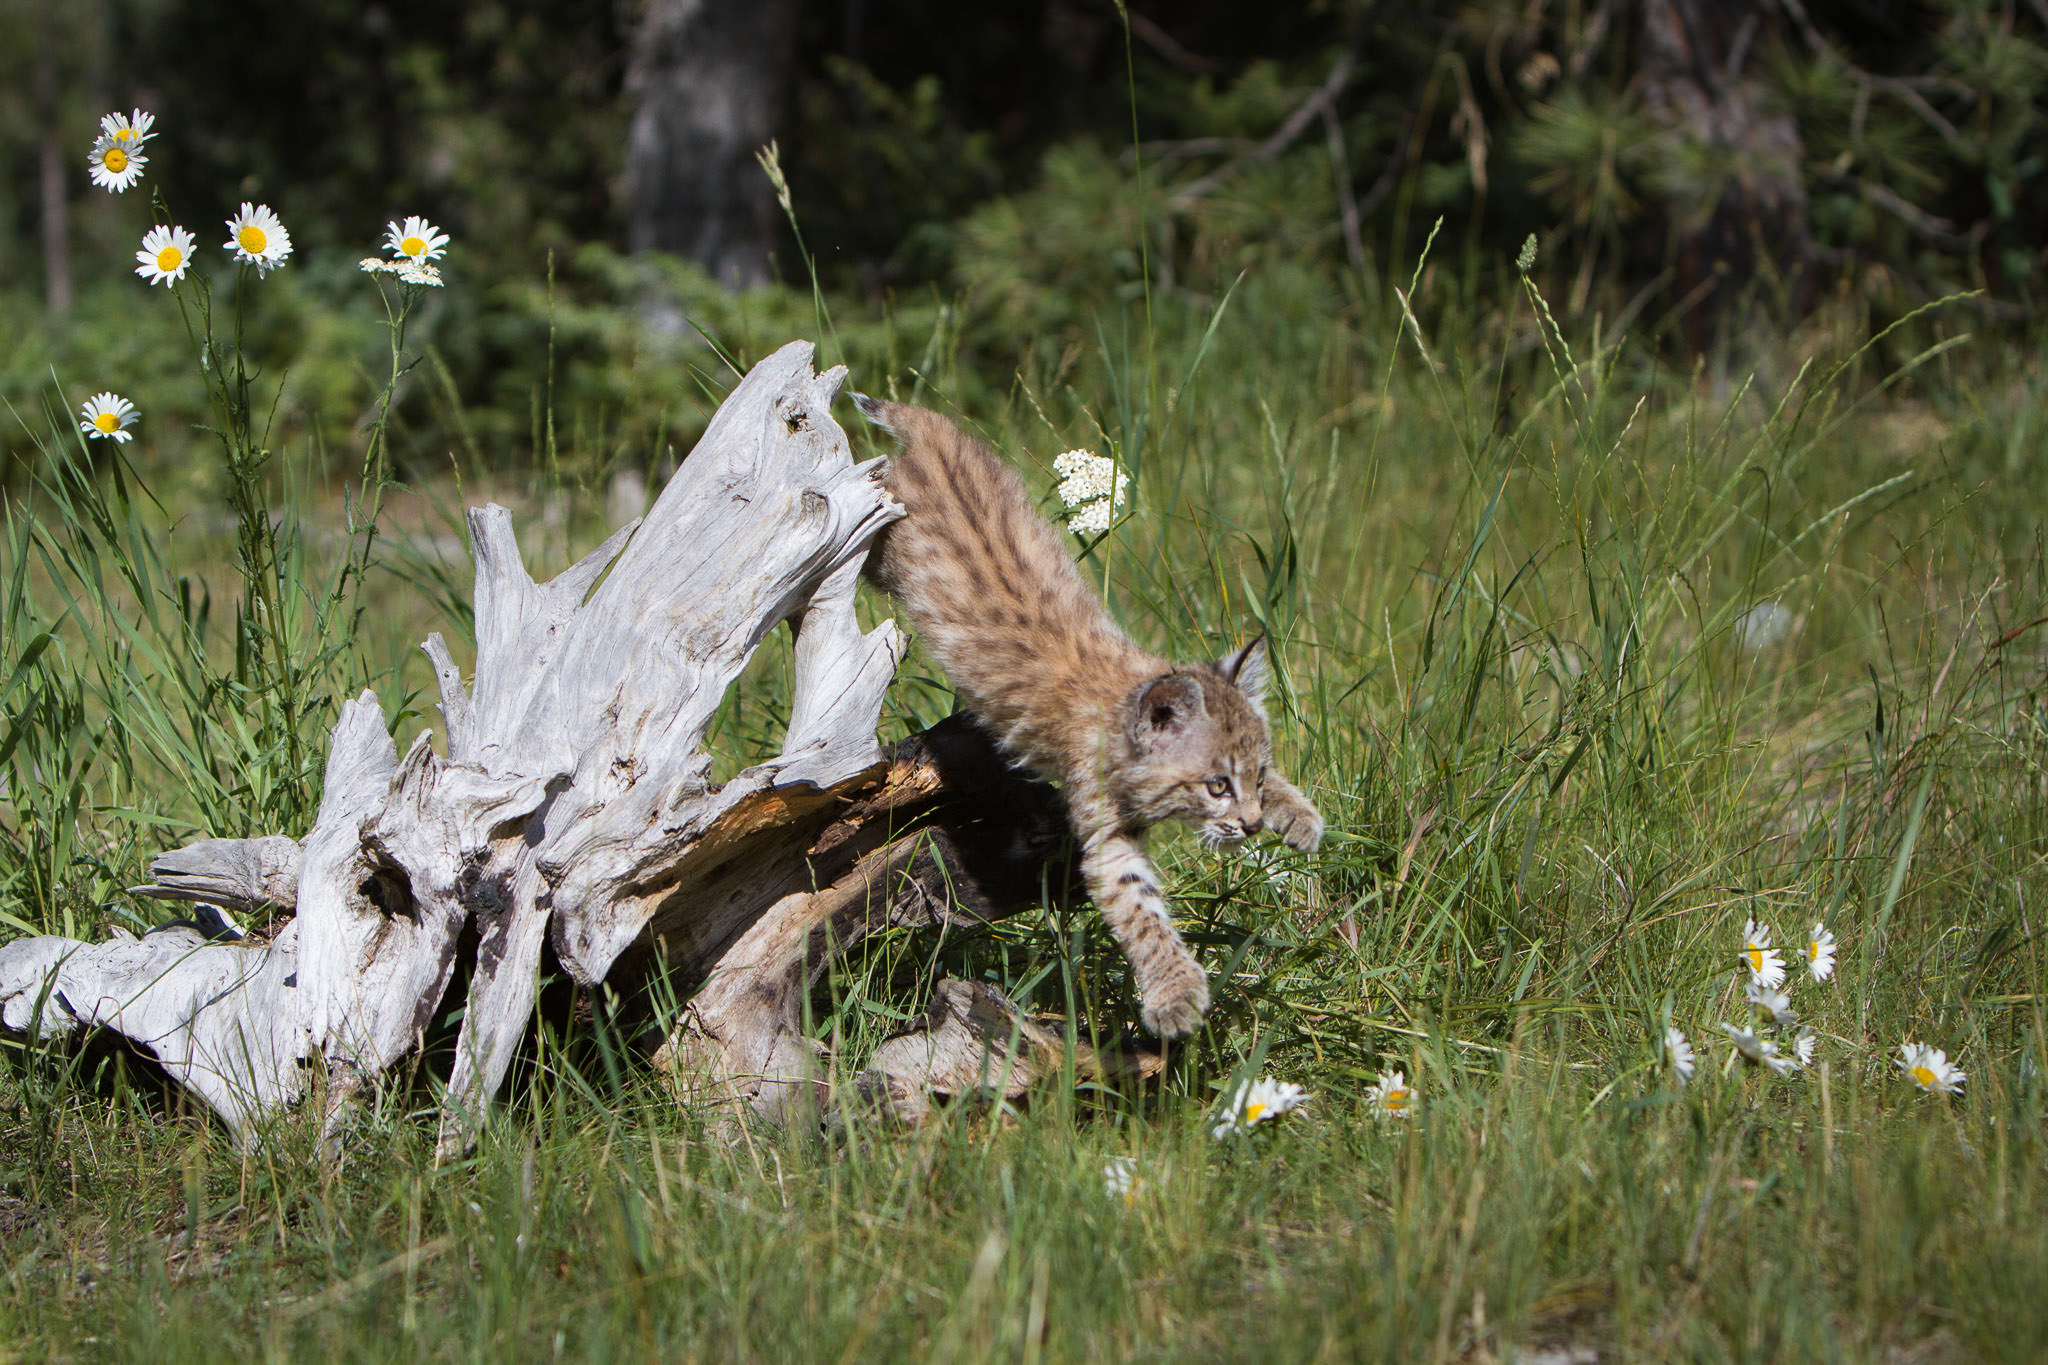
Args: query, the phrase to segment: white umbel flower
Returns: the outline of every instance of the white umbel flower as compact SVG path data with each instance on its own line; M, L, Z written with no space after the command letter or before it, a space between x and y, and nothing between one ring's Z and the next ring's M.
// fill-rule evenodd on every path
M414 263L403 259L396 263L398 277L401 283L412 286L438 288L442 286L442 278L437 268L431 265Z
M367 257L360 260L360 269L365 273L375 274L384 273L396 273L407 266L408 262L402 261L387 261L379 257Z
M1381 1070L1376 1084L1368 1088L1365 1096L1375 1115L1382 1118L1405 1119L1412 1117L1419 1109L1420 1097L1416 1089L1408 1083L1403 1069Z
M1785 992L1764 986L1759 981L1751 980L1745 988L1745 998L1760 1012L1769 1017L1774 1026L1780 1029L1789 1029L1797 1025L1799 1018L1798 1012L1791 1007L1789 997Z
M1682 1032L1674 1026L1667 1026L1664 1032L1662 1043L1663 1058L1682 1084L1689 1084L1695 1074L1696 1064L1696 1055L1693 1047Z
M1774 989L1783 984L1785 971L1782 955L1770 947L1771 930L1753 919L1745 924L1743 947L1739 955L1750 972L1752 981L1764 987Z
M1900 1058L1895 1065L1924 1092L1934 1094L1951 1094L1959 1092L1966 1079L1966 1074L1948 1061L1944 1050L1909 1042L1902 1045Z
M127 400L111 392L101 392L90 399L81 406L79 430L91 439L110 439L122 445L133 438L127 429L135 424L139 418L139 411Z
M1766 1067L1779 1076L1786 1075L1798 1065L1793 1059L1782 1054L1772 1040L1725 1022L1720 1025L1742 1057L1752 1064Z
M1064 505L1074 511L1068 522L1070 530L1082 535L1107 532L1117 510L1126 502L1129 478L1118 469L1113 459L1077 449L1056 456L1052 464L1062 480L1056 491Z
M1292 1083L1278 1081L1269 1076L1240 1083L1212 1125L1212 1135L1219 1139L1235 1134L1248 1133L1259 1123L1276 1119L1304 1103L1309 1097L1303 1087Z
M293 250L288 231L268 205L253 205L245 200L236 216L226 221L231 236L223 246L234 254L238 262L255 265L260 277L285 262Z
M112 193L122 193L140 181L148 159L128 141L102 135L95 142L88 159L89 172L93 184Z
M1837 945L1835 937L1822 923L1816 922L1813 926L1805 946L1801 951L1815 980L1827 981L1834 972Z
M388 223L385 247L396 256L420 265L442 257L450 237L420 216L406 217L402 225L396 222Z
M138 265L135 272L153 286L160 283L168 287L182 280L189 266L196 238L183 227L158 225L145 235L136 254Z

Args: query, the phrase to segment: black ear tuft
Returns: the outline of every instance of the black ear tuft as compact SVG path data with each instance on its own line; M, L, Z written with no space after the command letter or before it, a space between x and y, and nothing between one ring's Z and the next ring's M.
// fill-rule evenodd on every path
M1132 720L1133 736L1141 739L1176 733L1201 714L1205 706L1200 681L1186 674L1171 673L1152 681L1140 693Z
M1262 633L1242 648L1223 658L1217 666L1222 675L1255 701L1262 699L1270 678L1270 668L1266 637Z

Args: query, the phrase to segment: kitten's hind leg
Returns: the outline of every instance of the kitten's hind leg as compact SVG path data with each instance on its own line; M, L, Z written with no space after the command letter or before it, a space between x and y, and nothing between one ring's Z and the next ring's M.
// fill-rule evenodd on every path
M1087 842L1081 866L1089 890L1132 968L1142 1001L1142 1019L1147 1029L1161 1038L1177 1038L1193 1032L1210 1005L1207 977L1174 928L1155 868L1137 838L1113 833Z

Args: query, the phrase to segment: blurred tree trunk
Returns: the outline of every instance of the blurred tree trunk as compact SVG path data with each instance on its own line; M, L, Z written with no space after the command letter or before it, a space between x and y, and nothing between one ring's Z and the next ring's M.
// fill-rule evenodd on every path
M71 285L68 260L68 204L63 131L61 127L58 65L63 48L54 4L45 4L38 9L34 85L40 148L40 186L42 245L47 309L54 314L68 313L71 302Z
M1721 313L1754 284L1766 284L1782 294L1798 290L1811 252L1799 125L1789 112L1771 106L1760 83L1743 77L1745 64L1776 21L1777 7L1769 0L1643 0L1638 80L1645 107L1671 138L1672 148L1657 175L1672 229L1678 298L1705 305L1705 313Z
M769 260L775 232L775 199L754 153L772 137L786 97L796 56L796 0L646 0L628 58L627 86L635 105L627 140L625 183L629 248L668 251L695 260L730 289L770 280Z

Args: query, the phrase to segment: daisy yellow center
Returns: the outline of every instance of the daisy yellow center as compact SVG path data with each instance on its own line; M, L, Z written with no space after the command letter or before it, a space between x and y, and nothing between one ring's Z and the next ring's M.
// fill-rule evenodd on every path
M94 425L99 431L110 434L116 431L119 425L116 415L111 411L102 411L94 417Z
M116 140L123 141L131 140L135 135L135 130L132 128L122 128L115 133Z
M408 256L417 257L423 254L427 249L427 243L420 236L407 236L399 243L399 253Z
M118 174L124 170L129 160L127 153L118 147L109 147L103 155L103 163L107 170Z
M243 250L252 254L261 254L267 246L267 237L263 230L252 222L240 228L237 235L237 242Z
M1820 943L1816 940L1809 943L1808 955L1811 960L1817 960L1820 950Z
M1924 1065L1913 1067L1909 1074L1923 1089L1932 1089L1938 1079L1932 1069Z
M1753 945L1744 950L1743 956L1748 960L1752 971L1760 974L1763 969L1763 950Z
M1267 1105L1260 1103L1254 1102L1246 1105L1245 1116L1245 1123L1255 1123L1267 1109Z
M1384 1100L1385 1106L1392 1110L1404 1110L1410 1106L1412 1099L1412 1092L1406 1088L1396 1088L1387 1092Z
M182 252L177 246L168 246L159 251L156 258L156 267L160 272L169 273L177 270L182 261Z

